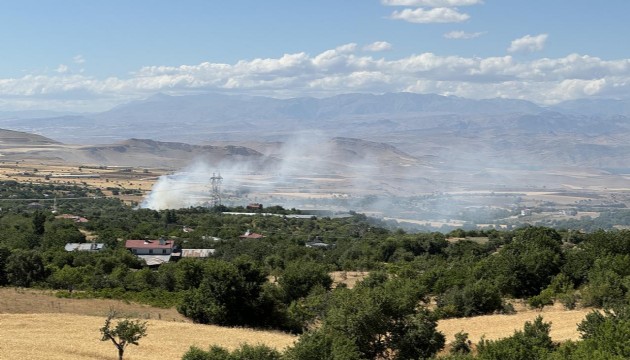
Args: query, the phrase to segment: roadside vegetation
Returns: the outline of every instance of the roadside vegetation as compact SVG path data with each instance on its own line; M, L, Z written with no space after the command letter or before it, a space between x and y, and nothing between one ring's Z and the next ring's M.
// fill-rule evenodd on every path
M628 304L630 285L630 230L585 232L529 226L509 231L456 230L450 233L408 233L357 213L348 218L226 215L223 210L238 211L243 209L204 208L158 211L130 208L117 200L91 197L92 190L12 183L0 192L0 285L58 290L58 296L77 298L94 297L122 299L164 307L176 307L179 312L196 323L274 329L301 335L294 345L282 351L251 343L232 351L217 347L191 348L184 359L427 359L439 354L447 341L456 343L451 359L629 359L630 347L625 346L630 327ZM514 312L509 299L525 299L530 307L539 309L558 302L568 309L587 306L606 310L589 315L580 327L583 340L558 344L549 337L550 324L542 318L526 324L523 329L502 340L486 340L470 345L462 332L456 339L446 339L436 328L439 319ZM124 248L125 239L156 239L162 236L175 240L180 248L214 248L216 253L209 259L185 259L151 268ZM84 223L58 218L45 207L12 200L22 198L44 198L57 197L58 213L73 214L90 220ZM352 288L341 285L334 287L330 273L334 271L365 271L370 274ZM68 242L86 242L86 233L107 246L100 252L66 252L63 247ZM264 211L286 216L297 211L275 207ZM247 230L265 235L260 239L239 239ZM313 248L305 246L312 239L327 244L328 248Z

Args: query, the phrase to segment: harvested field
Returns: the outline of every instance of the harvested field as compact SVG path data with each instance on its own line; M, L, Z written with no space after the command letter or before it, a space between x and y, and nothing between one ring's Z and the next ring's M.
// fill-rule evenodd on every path
M538 315L542 316L545 322L551 322L551 329L550 334L553 340L560 342L568 340L579 340L579 334L577 330L577 326L592 309L565 310L559 305L546 307L543 311L531 310L519 310L515 315L490 315L467 318L447 319L439 321L437 329L445 334L447 343L453 342L455 334L461 331L465 332L469 334L469 338L473 343L477 343L483 335L487 339L497 339L511 336L515 330L522 330L524 323L528 321L533 321Z
M0 314L0 352L5 359L25 359L34 360L117 359L117 351L111 342L101 342L99 328L103 326L105 317L86 316L69 314ZM147 336L139 341L139 346L130 345L125 352L125 360L180 359L191 345L206 349L213 344L233 349L244 343L256 344L261 343L281 350L294 342L295 337L284 333L237 328L229 328L207 325L155 320L148 320Z
M5 359L33 359L117 359L117 354L113 345L108 342L101 342L99 329L111 307L121 314L135 318L148 319L148 336L140 341L140 346L130 346L125 354L125 359L180 359L192 344L204 349L214 344L232 349L243 343L257 344L262 343L280 349L284 348L292 344L296 337L284 333L272 331L259 331L242 328L229 328L207 325L193 324L174 309L165 309L115 300L87 299L66 299L54 297L53 292L33 289L0 288L0 353Z
M52 291L47 291L32 289L10 288L0 288L0 314L4 313L9 314L30 314L53 313L98 316L106 316L110 309L113 308L120 313L135 317L147 319L159 319L167 321L186 322L190 322L190 320L181 315L174 309L165 309L116 300L96 299L75 299L57 298Z
M33 160L27 161L23 160L15 162L4 161L0 162L0 180L13 180L21 182L29 182L43 184L66 184L85 185L100 189L107 195L111 195L111 191L105 190L109 188L136 190L144 194L150 191L158 177L169 171L165 169L145 169L126 167L102 166L91 166L71 165ZM142 200L142 196L137 196L132 199L136 201Z
M115 349L110 343L100 342L98 330L111 307L123 314L149 320L148 337L142 340L139 347L130 347L125 359L154 359L156 354L165 359L178 359L192 344L205 349L213 343L232 349L246 342L251 344L262 343L281 349L292 344L296 337L284 333L269 331L259 331L193 324L173 309L164 309L114 300L86 299L61 299L54 297L50 291L28 289L0 288L0 338L4 339L0 344L0 352L11 359L116 359ZM578 340L577 325L592 309L565 310L559 305L546 307L543 311L529 310L523 304L514 303L517 313L513 315L493 315L465 318L440 320L437 329L445 334L447 345L454 340L454 335L460 331L468 332L470 341L477 344L483 335L487 339L497 339L509 336L516 330L521 330L526 321L532 321L540 314L546 322L551 322L551 335L554 341ZM367 272L336 272L331 274L337 283L346 283L350 288L366 276Z

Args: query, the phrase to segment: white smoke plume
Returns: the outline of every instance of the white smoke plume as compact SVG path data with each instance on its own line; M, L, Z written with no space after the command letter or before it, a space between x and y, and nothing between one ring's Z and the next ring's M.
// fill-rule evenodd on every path
M309 133L295 134L278 148L267 149L265 155L278 161L269 167L262 169L252 162L244 161L223 161L217 164L210 164L202 160L194 160L190 165L172 174L161 176L153 187L151 192L139 207L157 210L182 208L208 205L211 197L211 178L214 174L219 175L223 178L221 190L223 194L238 192L261 194L271 194L281 189L291 190L295 188L295 178L333 172L326 160L331 154L329 141L322 133L314 132Z

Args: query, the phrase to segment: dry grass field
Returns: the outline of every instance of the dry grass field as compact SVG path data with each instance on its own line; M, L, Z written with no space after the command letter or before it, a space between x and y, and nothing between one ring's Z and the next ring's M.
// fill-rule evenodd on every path
M206 325L193 324L173 309L164 309L113 300L87 299L58 299L49 291L28 289L0 288L0 353L3 359L116 359L116 353L112 344L99 341L99 331L110 308L116 309L120 314L148 320L148 337L141 340L139 347L130 347L125 359L180 359L192 344L205 349L214 344L232 349L243 343L257 344L261 343L281 349L291 345L297 338L287 334L271 331L258 331L241 328L228 328ZM447 345L454 340L454 335L460 331L468 332L470 341L477 343L483 335L487 339L496 339L509 336L516 330L521 330L525 321L532 321L540 314L546 322L552 322L551 335L554 341L578 340L577 324L592 310L584 309L568 311L558 305L546 307L543 311L529 310L522 304L515 304L517 313L513 315L492 315L469 318L440 320L437 328L446 335ZM350 288L368 273L348 272L344 281L342 274L333 274L337 281L346 283Z
M110 309L113 308L120 313L139 318L148 319L157 319L180 322L191 322L180 314L174 309L165 309L159 308L116 300L98 299L74 299L58 298L54 296L53 292L33 289L9 288L0 288L0 314L4 313L13 314L31 314L54 313L95 316L106 316Z
M173 309L164 309L114 300L88 299L57 299L51 292L29 289L0 288L0 359L27 359L31 360L58 359L117 359L117 352L110 342L101 342L99 329L111 307L124 316L148 320L148 336L140 341L140 346L129 346L124 359L180 359L192 344L205 349L214 344L233 349L244 343L256 344L260 343L282 349L294 343L295 337L284 333L272 331L259 331L242 328L228 328L215 326L194 324Z
M85 185L102 190L105 195L111 196L112 192L106 188L115 188L121 190L133 190L137 191L143 195L117 195L122 201L133 201L140 202L146 194L150 191L158 177L169 172L167 169L141 169L129 167L103 166L96 167L72 165L47 161L29 160L19 161L0 161L0 180L14 180L20 182L27 182L43 184L68 184Z
M550 334L553 340L559 342L570 340L579 340L579 334L577 330L577 326L592 309L565 310L559 305L545 307L542 311L517 308L517 313L513 315L491 315L457 319L447 319L439 321L437 329L445 334L447 343L453 342L455 334L461 331L465 332L469 334L469 338L473 343L477 343L483 335L486 339L498 339L512 335L515 330L522 330L524 323L528 321L533 321L538 315L542 316L545 322L551 322L551 329Z
M104 317L88 316L69 314L0 314L0 353L4 359L55 360L96 359L102 360L117 359L117 351L111 342L101 342L99 328L103 326ZM255 344L259 343L282 349L292 344L296 337L284 333L267 331L257 331L249 329L233 328L158 320L148 320L147 337L140 340L140 346L129 345L125 353L125 360L179 359L193 345L205 349L214 344L233 349L244 343Z

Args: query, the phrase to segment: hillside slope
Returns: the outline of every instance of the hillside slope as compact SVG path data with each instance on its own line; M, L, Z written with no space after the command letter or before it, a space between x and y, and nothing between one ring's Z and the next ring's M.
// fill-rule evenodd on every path
M4 146L13 145L25 146L26 145L43 145L62 144L59 142L51 139L40 135L25 132L9 130L5 129L0 129L0 145Z

